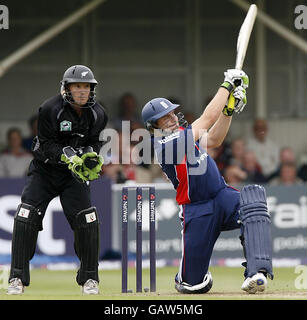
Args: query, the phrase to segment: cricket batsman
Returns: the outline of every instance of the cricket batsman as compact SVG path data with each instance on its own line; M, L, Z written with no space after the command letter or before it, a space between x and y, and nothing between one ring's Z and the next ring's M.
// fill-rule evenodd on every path
M272 257L271 221L268 213L265 189L258 185L252 185L244 186L241 192L227 185L224 179L220 174L215 162L207 153L208 149L218 147L224 140L229 129L234 111L240 113L246 105L246 91L249 82L248 77L244 71L236 69L229 69L224 73L225 77L224 81L211 101L206 107L201 116L188 126L182 114L175 114L175 109L179 106L163 98L155 98L146 103L142 111L142 117L146 127L151 133L156 156L162 169L176 190L176 200L180 207L179 216L182 222L182 257L179 270L175 278L175 287L178 292L185 294L193 294L206 293L211 289L213 282L212 276L208 269L214 245L222 231L240 229L241 233L240 237L246 262L242 264L245 268L244 275L245 279L241 288L248 293L252 294L264 291L267 285L267 277L273 279ZM228 104L230 94L234 97L236 102L233 110Z
M30 282L29 262L34 255L38 234L43 228L43 219L48 205L53 198L59 196L66 217L74 233L74 245L75 251L80 261L80 266L76 279L84 294L99 294L98 264L99 252L99 223L96 208L91 205L89 181L99 178L103 163L103 158L99 154L102 144L99 140L100 133L106 126L108 118L103 108L96 101L95 90L97 83L93 73L88 67L81 65L74 65L66 70L62 78L60 93L44 102L39 109L38 122L38 134L33 145L34 158L29 167L26 182L14 220L10 274L8 290L8 295L23 294L25 286L29 286Z

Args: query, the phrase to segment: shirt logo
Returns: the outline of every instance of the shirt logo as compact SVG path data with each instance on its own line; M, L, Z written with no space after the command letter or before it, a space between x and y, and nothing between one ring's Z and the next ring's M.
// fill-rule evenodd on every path
M85 215L86 219L86 222L89 223L96 221L96 217L95 212L93 212Z
M160 140L158 140L158 143L163 144L164 144L172 140L179 138L180 134L180 131L175 131L177 132L173 133L170 135Z
M197 161L198 164L200 164L200 162L205 160L208 156L208 154L206 153L202 153L204 154L200 154L200 156L198 160Z
M84 71L86 72L82 72L81 75L82 78L86 76L88 73L88 71Z
M164 101L161 101L160 104L166 109L169 107Z
M60 125L60 131L72 131L72 123L69 121L65 120L61 122Z
M28 218L29 216L30 210L24 208L20 208L18 215L19 216L23 217L24 218Z

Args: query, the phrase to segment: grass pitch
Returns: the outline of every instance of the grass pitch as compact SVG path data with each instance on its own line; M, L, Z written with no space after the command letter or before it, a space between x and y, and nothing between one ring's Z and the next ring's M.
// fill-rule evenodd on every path
M121 270L99 270L100 282L100 295L96 296L82 296L80 287L75 282L76 271L51 271L44 269L35 269L31 271L31 285L25 289L25 293L21 296L10 296L6 295L6 290L0 289L0 300L148 300L146 299L155 300L228 300L257 300L270 299L268 300L296 299L307 300L307 290L299 289L295 289L295 280L298 275L294 273L294 268L274 268L274 280L269 282L266 292L259 294L252 295L245 293L240 289L243 281L243 268L215 267L210 268L213 278L213 287L209 293L200 295L183 295L178 293L174 288L174 277L179 268L171 267L166 267L162 268L157 268L157 293L135 293L135 269L129 269L129 277L128 288L133 290L134 293L121 294ZM143 288L149 287L149 269L143 269Z

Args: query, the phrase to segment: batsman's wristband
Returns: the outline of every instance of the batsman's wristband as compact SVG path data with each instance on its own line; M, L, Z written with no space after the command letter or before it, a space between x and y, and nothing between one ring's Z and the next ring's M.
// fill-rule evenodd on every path
M234 86L232 84L227 81L226 81L222 83L220 87L222 87L228 90L230 94L233 90L234 88Z
M234 109L230 110L229 110L227 105L226 105L223 110L222 113L226 116L232 116L234 111Z

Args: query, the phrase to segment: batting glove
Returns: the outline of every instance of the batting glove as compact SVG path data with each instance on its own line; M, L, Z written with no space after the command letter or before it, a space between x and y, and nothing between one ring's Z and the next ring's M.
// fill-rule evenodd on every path
M237 87L242 85L246 86L247 89L249 82L249 80L247 75L244 71L237 69L228 69L225 73L224 71L224 76L225 76L223 84L220 86L226 88L230 93Z
M233 95L235 99L235 104L234 111L239 114L240 113L243 111L247 103L246 89L242 86L239 86L234 90Z
M234 97L235 101L234 109L232 109L228 108L229 100L229 98L227 104L224 108L223 110L223 114L227 116L232 116L234 111L239 114L239 113L243 111L244 108L247 103L246 90L243 86L238 86L238 87L234 89L234 91L229 95Z

